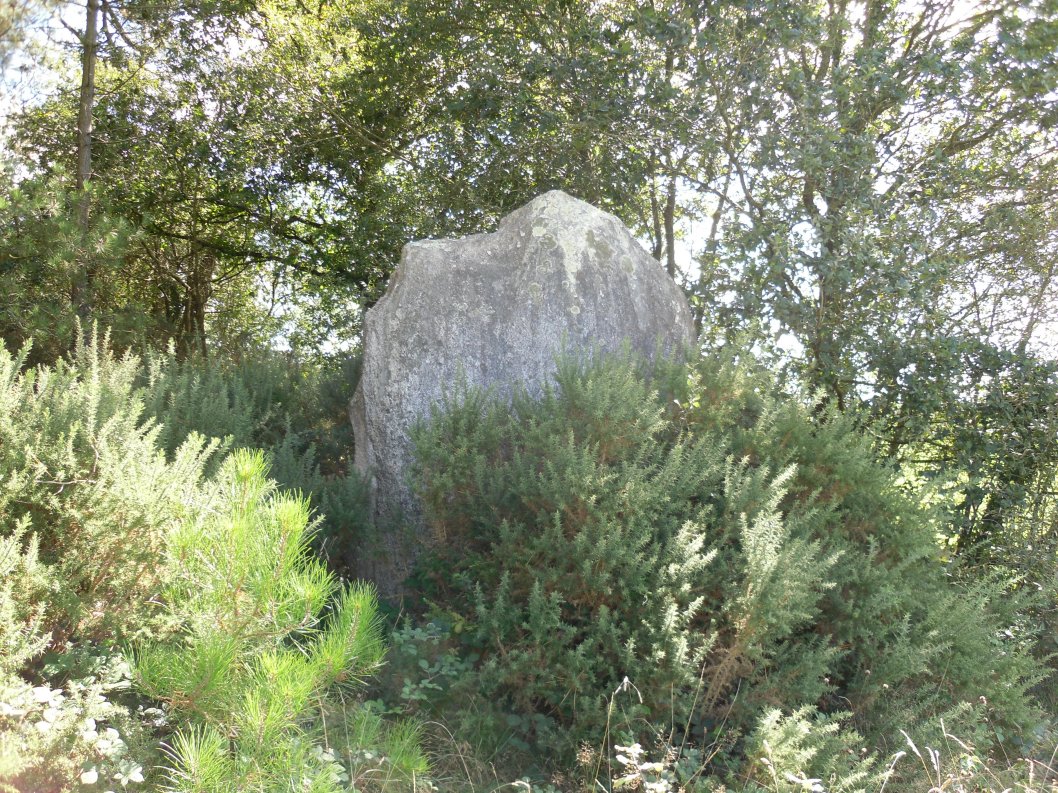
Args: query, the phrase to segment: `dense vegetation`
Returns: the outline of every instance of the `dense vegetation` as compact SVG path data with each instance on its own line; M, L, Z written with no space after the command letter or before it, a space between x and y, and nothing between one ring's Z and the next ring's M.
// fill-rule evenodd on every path
M585 0L167 2L14 0L0 13L0 791L445 789L748 790L1046 789L1055 777L1058 565L1058 8L1053 1ZM377 603L369 587L348 578L373 531L345 410L357 376L358 329L408 239L489 230L505 212L554 187L615 212L687 292L703 340L701 357L642 370L640 361L567 360L544 397L504 405L451 384L451 401L419 429L416 483L434 534L403 605Z
M803 778L822 778L826 789L860 789L879 771L875 754L847 753L852 745L883 748L905 729L915 741L939 745L939 724L975 744L991 745L1004 734L1023 747L1044 724L1029 689L1044 677L1040 664L1031 658L1031 619L1009 602L1004 581L952 582L937 553L938 515L897 486L893 470L879 466L846 417L775 396L766 374L711 358L692 368L654 374L666 386L664 399L627 361L561 366L554 388L538 400L518 397L513 407L472 397L453 404L419 435L419 480L430 523L438 537L430 597L443 612L465 622L465 641L481 660L474 682L486 697L536 717L535 738L558 755L615 730L642 741L644 729L664 737L663 754L678 762L687 747L716 749L715 766L729 769L742 784L768 785L767 771L742 743L775 708L815 726L846 720L851 730L832 746L802 758L772 757ZM609 695L631 684L637 693L624 722L616 723ZM712 768L692 768L693 775L716 773Z
M298 779L315 791L345 790L350 779L404 778L426 767L416 745L414 724L385 727L376 715L332 693L357 682L379 665L383 652L373 593L363 585L343 586L309 550L314 525L307 500L293 493L276 493L262 452L236 451L206 476L219 444L193 433L167 456L162 442L164 425L144 410L148 370L135 358L114 359L102 341L78 347L68 362L23 371L24 358L0 351L0 480L0 533L4 581L0 596L0 645L4 649L0 683L0 785L15 791L113 788L162 784L180 791L278 790ZM179 379L187 370L175 365L163 373L152 367L150 386L166 375Z
M276 489L266 472L291 443L282 438L267 455L198 434L238 402L250 379L272 378L277 393L287 371L280 365L201 376L186 388L201 412L153 410L197 369L167 356L117 358L96 336L54 366L26 367L26 357L2 353L0 465L2 520L0 780L9 790L130 789L217 790L484 788L523 777L564 789L650 784L655 789L781 789L811 779L828 790L915 789L927 776L970 787L1043 777L1053 745L1042 618L1052 593L1026 593L1005 575L974 580L973 568L944 561L937 540L947 514L881 464L848 415L779 393L768 371L723 355L641 369L631 359L567 360L542 398L515 397L513 407L480 393L457 391L418 432L416 479L436 542L422 558L415 585L424 605L389 627L389 663L373 594L361 584L343 585L313 555L314 520L305 497ZM935 767L893 762L898 750L937 751ZM327 538L355 550L360 537L344 529ZM254 422L254 412L244 404L240 424Z

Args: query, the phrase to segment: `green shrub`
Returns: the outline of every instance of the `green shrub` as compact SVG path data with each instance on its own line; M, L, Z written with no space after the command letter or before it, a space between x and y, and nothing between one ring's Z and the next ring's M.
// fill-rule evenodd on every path
M789 731L827 718L852 711L852 726L881 751L905 729L944 717L977 741L995 740L997 726L1009 736L1033 728L1040 717L1027 690L1040 679L1039 669L1018 642L1005 637L999 586L983 583L971 590L955 587L938 560L934 536L941 519L908 497L889 470L879 465L847 419L777 395L768 375L726 360L702 361L688 370L662 365L649 381L628 362L610 359L579 365L566 361L540 399L519 395L509 406L477 393L459 393L416 434L418 486L435 542L420 577L442 608L466 621L486 691L520 711L546 714L560 727L551 739L569 754L579 741L607 735L607 698L627 677L643 698L627 725L664 722L682 745L723 745L736 769L754 763L749 737L776 707L791 715L767 728Z
M337 570L352 569L355 551L368 528L369 516L366 484L351 466L354 442L346 408L358 374L357 362L305 365L277 353L263 353L238 361L215 361L194 357L180 360L172 351L148 356L144 393L147 414L160 424L158 443L172 456L182 443L196 434L223 441L228 449L257 448L266 450L270 457L270 475L285 488L303 491L321 515L317 542Z
M204 476L216 448L191 431L177 438L144 412L144 373L136 357L113 357L104 338L94 335L64 362L32 369L0 347L0 792L158 789L159 730L173 735L173 788L217 791L373 788L425 771L414 723L391 727L347 696L351 683L377 666L383 650L374 624L374 597L361 587L344 588L306 551L313 527L305 499L275 491L262 453L239 452L222 464L216 477ZM121 650L131 641L137 648L137 688ZM141 696L144 692L165 701L165 713Z
M858 434L851 418L778 396L767 374L720 358L698 362L688 379L677 419L691 433L725 445L731 458L756 468L766 466L794 470L779 509L792 529L791 516L808 515L792 536L815 543L836 563L827 571L812 620L769 649L767 662L756 661L737 698L733 686L718 701L748 711L781 703L791 710L818 702L826 712L852 711L857 729L872 740L898 744L900 729L911 730L944 719L965 738L986 745L994 740L996 726L1009 735L1029 735L1041 718L1028 691L1044 676L1024 645L1008 631L1018 609L1002 582L980 581L970 586L961 584L940 564L936 540L946 516L927 508L898 485L895 472L877 463L866 439ZM796 672L814 668L825 688L819 697L790 699L790 666L798 651L803 655ZM712 544L738 548L727 521L714 526ZM737 642L720 638L713 653L729 654ZM806 647L819 646L821 663L813 663ZM931 728L922 727L921 739L938 740Z
M160 428L143 420L143 405L136 385L139 362L133 357L115 358L108 352L106 338L95 337L78 346L70 358L53 366L21 370L22 358L0 349L0 537L24 536L50 571L48 592L39 602L41 630L50 633L53 647L61 648L69 639L88 640L118 639L150 630L159 612L152 600L162 584L158 563L167 533L195 508L202 471L213 449L194 436L177 447L170 462L155 445Z
M398 728L387 735L383 723L364 709L345 705L333 695L376 670L383 656L373 592L361 585L343 588L308 551L312 527L307 500L279 491L265 477L267 465L263 454L238 451L221 467L213 507L188 520L171 536L168 548L169 582L164 599L180 630L172 642L144 644L137 652L135 665L140 687L154 698L167 702L180 727L172 741L176 763L170 779L173 790L203 791L260 790L342 790L351 778L362 785L375 779L410 777L425 772L425 762L416 749L414 729Z
M511 698L516 709L541 712L583 735L598 733L605 720L605 697L627 674L640 687L662 692L691 686L707 645L706 636L690 627L701 608L710 557L697 526L710 507L695 497L706 481L723 476L723 458L705 444L662 442L663 410L652 398L648 386L627 367L611 363L584 371L567 363L539 402L519 395L511 408L470 393L417 435L417 473L443 573L433 579L442 603L474 623L485 656L482 684Z
M620 737L627 745L615 741L608 757L585 757L593 763L590 776L592 790L640 789L657 793L701 793L726 790L725 781L735 790L792 793L799 791L846 793L883 790L890 773L863 746L863 738L844 725L842 716L825 716L806 707L787 715L776 709L764 712L744 742L745 759L736 772L725 778L716 761L720 746L711 747L708 757L700 747L685 743L677 745L670 744L671 734L656 730L645 747L631 735Z
M806 790L824 790L833 793L851 793L855 791L878 790L884 785L885 774L874 757L866 754L861 736L841 725L841 715L825 716L813 712L812 707L803 707L787 716L777 709L765 712L747 740L746 753L746 767L741 776L747 782L746 789L793 793Z
M158 428L143 422L136 359L112 357L105 338L94 337L59 364L22 370L26 351L16 357L0 347L0 790L52 790L134 788L143 781L153 760L149 737L151 716L137 713L126 667L115 648L124 638L162 635L170 628L156 601L166 581L160 562L168 533L201 505L201 474L211 449L193 438L176 450L171 463L155 445Z
M12 675L43 652L50 640L50 635L43 632L42 625L48 593L56 584L50 570L39 559L39 541L37 537L26 538L26 521L22 521L6 536L0 536L0 676Z
M71 191L73 180L61 167L39 178L19 179L17 187L11 179L11 164L5 155L2 173L5 184L0 193L0 345L12 350L22 350L32 365L53 364L65 356L83 331L75 307L70 299L74 276L82 266L95 272L95 288L91 295L94 315L114 328L114 335L123 348L144 337L145 333L162 330L154 322L145 323L145 308L125 290L113 289L113 274L126 271L124 259L135 237L135 229L98 198L94 185L75 196ZM71 211L74 204L91 196L90 226L86 230Z

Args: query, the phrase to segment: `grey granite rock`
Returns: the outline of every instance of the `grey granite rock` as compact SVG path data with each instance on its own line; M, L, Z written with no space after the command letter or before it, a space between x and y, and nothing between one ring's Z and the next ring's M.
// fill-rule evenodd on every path
M648 358L660 349L672 351L694 343L693 321L683 293L616 217L557 190L540 196L504 218L496 232L459 239L418 241L407 244L383 298L365 314L363 373L350 407L355 439L355 466L370 477L373 508L382 533L373 551L364 553L358 574L374 580L384 596L396 594L413 561L422 517L407 480L413 449L408 430L462 377L469 385L491 386L502 396L518 383L535 392L554 370L556 355L565 350L619 351L626 344ZM394 527L400 520L408 527L403 533Z

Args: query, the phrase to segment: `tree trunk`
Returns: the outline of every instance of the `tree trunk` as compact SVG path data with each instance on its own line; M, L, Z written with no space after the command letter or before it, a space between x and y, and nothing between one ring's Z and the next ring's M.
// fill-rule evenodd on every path
M98 30L99 0L87 0L85 29L82 41L82 66L77 133L76 189L78 194L78 223L80 234L80 248L72 285L71 296L73 307L85 327L92 309L91 288L94 273L89 250L89 230L91 218L91 205L88 187L92 173L91 154Z
M657 167L656 155L652 152L651 161L650 194L652 230L652 245L651 254L655 260L661 261L664 243L663 236L660 205L658 200Z
M664 221L666 256L666 270L671 278L676 279L675 240L675 222L676 200L676 177L674 173L670 178L664 213Z

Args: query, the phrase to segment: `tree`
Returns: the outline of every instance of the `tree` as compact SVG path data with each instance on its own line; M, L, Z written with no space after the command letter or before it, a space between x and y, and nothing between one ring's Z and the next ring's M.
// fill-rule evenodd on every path
M713 93L722 157L711 181L695 186L702 206L715 212L696 290L697 304L710 339L728 339L748 330L784 345L772 351L790 375L841 408L860 410L876 432L882 452L924 463L926 472L947 468L965 472L972 483L958 489L963 515L957 523L962 549L979 540L989 503L993 525L1030 495L1010 486L1016 479L1031 481L1058 460L1043 423L1054 379L1039 346L1040 330L1055 319L1058 242L1058 144L1053 103L1047 99L1058 74L1052 45L1058 25L1053 4L986 3L964 13L938 1L911 5L871 2L787 3L753 11L722 7L717 41L740 41L699 77ZM743 13L757 24L739 37L733 34ZM969 434L990 436L988 454L968 441ZM1008 469L1013 458L1030 468Z
M81 56L81 79L78 108L76 152L76 174L75 189L78 195L78 223L81 233L81 254L86 260L79 263L73 277L71 301L82 321L88 323L91 306L90 292L93 279L93 267L87 260L91 214L91 201L88 189L92 173L92 132L95 100L98 33L99 0L87 0L84 30L80 38Z
M12 197L55 193L55 200L6 227L7 248L14 267L7 278L26 281L32 271L49 272L49 281L67 283L68 297L48 293L51 304L67 303L76 312L116 324L115 340L124 345L127 336L176 337L183 350L205 349L206 305L218 296L226 296L236 315L255 299L244 276L249 264L219 257L202 229L206 226L205 185L219 181L209 169L208 128L202 125L201 96L189 90L190 78L173 85L172 57L188 58L208 42L219 49L239 9L233 5L217 9L105 3L96 8L98 23L95 37L90 33L94 18L90 7L86 31L80 35L82 57L80 101L76 111L63 95L50 98L16 118L12 139L22 172ZM36 222L54 230L70 215L76 218L81 238L50 261L25 245ZM116 224L123 229L122 245L115 246L107 229ZM187 44L174 55L170 47L183 35ZM75 147L65 131L75 126L79 131ZM156 212L169 223L159 223L151 216Z
M97 229L121 226L125 245L100 264L91 271L96 312L130 316L146 306L153 339L174 334L187 352L274 335L287 312L286 339L322 346L340 332L355 341L360 312L378 298L406 240L489 230L504 213L545 189L559 187L613 211L638 230L670 273L687 282L705 338L718 343L750 331L793 379L840 407L861 411L889 455L921 460L918 440L945 447L944 461L969 471L949 432L977 405L977 384L1004 379L1013 359L1046 392L1041 333L1057 318L1058 174L1054 111L1056 10L1049 0L1021 3L993 0L965 13L940 0L912 5L891 0L789 0L762 6L689 0L442 3L432 0L393 3L271 3L251 10L236 3L195 5L184 12L132 3L101 6L102 69L92 152ZM22 118L15 144L34 177L78 172L66 132L74 122L70 103L56 98ZM693 240L701 272L680 273L676 253L687 222L705 229Z

